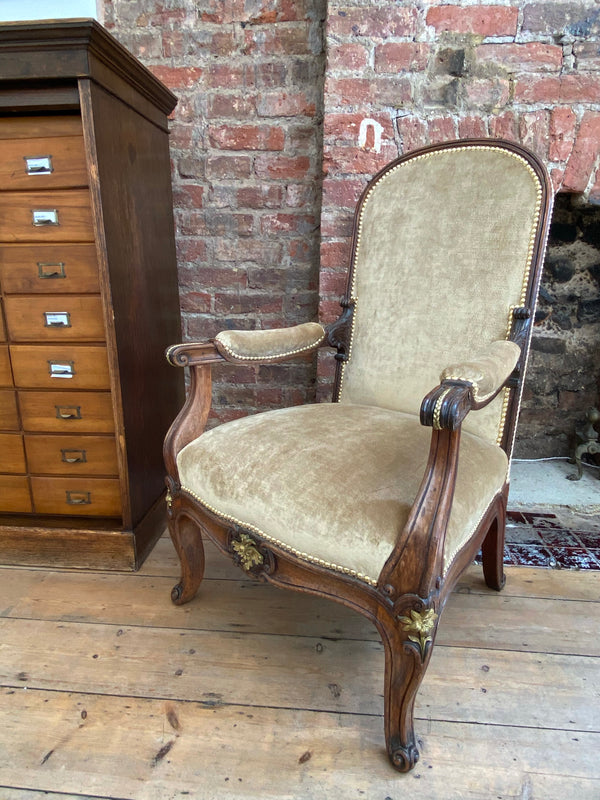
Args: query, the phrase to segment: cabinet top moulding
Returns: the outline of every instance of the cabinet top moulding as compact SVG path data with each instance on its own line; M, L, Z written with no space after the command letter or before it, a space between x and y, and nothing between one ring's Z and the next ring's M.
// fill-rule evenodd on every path
M48 81L67 82L86 78L92 80L166 130L166 117L175 107L177 99L161 82L98 23L92 19L0 23L0 78L3 83L19 82L19 96L23 97L23 81L30 85L33 99L40 86ZM10 92L4 98L0 98L0 108L10 106Z

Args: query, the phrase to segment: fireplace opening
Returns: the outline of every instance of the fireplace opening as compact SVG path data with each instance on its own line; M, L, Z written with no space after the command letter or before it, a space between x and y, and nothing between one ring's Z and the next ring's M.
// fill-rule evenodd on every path
M514 457L529 459L572 456L576 443L576 431L585 428L587 411L600 403L600 206L586 203L580 195L559 192L556 201L539 299Z

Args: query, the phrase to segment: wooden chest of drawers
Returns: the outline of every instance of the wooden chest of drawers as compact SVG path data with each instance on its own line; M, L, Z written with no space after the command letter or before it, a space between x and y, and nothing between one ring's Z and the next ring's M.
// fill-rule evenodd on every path
M183 387L178 372L169 368L163 357L165 347L180 337L180 327L166 115L174 108L175 97L95 22L0 24L0 562L95 568L136 569L164 528L163 436L182 403Z

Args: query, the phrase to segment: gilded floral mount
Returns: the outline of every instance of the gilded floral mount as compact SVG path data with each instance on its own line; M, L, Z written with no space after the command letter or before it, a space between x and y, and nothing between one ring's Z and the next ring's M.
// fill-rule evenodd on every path
M235 563L247 573L257 576L262 572L270 573L274 570L275 564L275 560L272 553L249 534L239 530L234 529L230 530L229 549Z

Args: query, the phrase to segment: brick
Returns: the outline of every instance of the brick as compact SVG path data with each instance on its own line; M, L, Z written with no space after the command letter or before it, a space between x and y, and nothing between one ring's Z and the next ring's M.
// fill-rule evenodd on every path
M281 155L275 156L259 155L255 161L255 170L256 174L259 178L282 179L290 179L307 177L311 167L310 157L305 156L298 157Z
M247 314L249 313L258 314L281 313L283 302L282 298L274 297L267 295L245 293L243 294L215 293L214 300L214 306L216 314Z
M600 96L600 75L581 74L571 73L563 76L561 80L560 94L559 99L561 103L597 103Z
M345 208L355 208L355 207L364 187L364 182L357 179L336 179L326 178L323 183L323 198L324 202L330 205Z
M177 159L177 172L180 177L193 179L194 178L203 178L205 175L205 160L202 158L198 158L189 156L185 156Z
M541 42L515 43L482 44L475 50L477 61L484 63L496 63L504 72L508 69L515 69L519 71L552 72L557 72L561 70L563 59L563 50L561 46Z
M310 55L314 53L309 34L309 26L304 23L290 23L269 27L247 28L244 32L244 55L284 55L288 56L295 55Z
M282 207L284 200L284 189L279 185L259 185L261 186L244 187L236 190L236 198L237 204L240 209L246 208L251 209L273 208Z
M226 64L212 64L207 70L205 76L205 82L207 86L211 88L234 89L248 86L247 69L243 66L237 66Z
M185 312L210 313L211 309L211 296L208 292L188 291L180 291L180 300L181 310Z
M176 241L178 262L190 262L205 261L207 256L207 244L205 239L201 238L180 238Z
M595 71L600 70L600 42L596 41L584 42L575 42L573 46L573 52L576 60L577 68L580 72L585 71Z
M301 115L306 116L314 116L316 111L316 106L314 100L307 96L307 92L301 92L289 93L280 91L275 93L261 94L256 104L258 116L267 117L288 117Z
M316 183L304 184L288 183L285 188L285 206L295 208L317 207L320 203L321 194L319 185Z
M163 82L169 87L175 89L180 88L190 88L197 85L203 74L203 69L196 67L173 67L156 65L150 67L151 70L158 79Z
M379 44L375 49L375 55L374 68L377 73L396 73L400 71L420 71L426 69L431 47L426 43L409 42Z
M530 149L539 156L542 160L546 161L548 157L549 136L550 122L550 112L546 110L538 110L540 111L524 112L520 115L519 122L519 138L521 143Z
M260 221L261 229L261 233L266 235L292 232L297 233L308 233L313 232L317 224L314 216L303 214L281 213L275 214L266 214L262 216Z
M275 88L285 86L289 70L287 64L279 61L274 62L260 63L254 65L255 82L257 87L262 88Z
M236 94L226 94L218 93L208 97L206 116L210 118L233 118L246 120L250 117L254 116L256 112L255 99L251 96Z
M540 2L524 4L522 30L524 31L556 37L566 33L574 36L585 37L594 36L600 34L600 20L596 10L591 7L590 3L550 2Z
M402 153L410 152L429 143L426 123L422 120L415 116L402 116L397 118L396 123L397 128L402 144Z
M463 101L466 108L473 110L478 109L486 111L491 111L501 109L508 105L510 101L511 86L508 80L496 77L491 79L474 79L465 81Z
M252 158L238 155L225 155L223 156L209 156L206 165L206 173L208 178L217 179L232 179L249 178L252 173Z
M383 144L380 152L368 151L354 147L328 147L324 155L323 168L325 174L352 174L373 175L399 154L394 143Z
M331 46L329 47L327 57L327 67L329 71L348 70L359 70L365 68L369 61L369 50L363 45L355 43L347 43Z
M495 116L491 117L489 122L490 136L496 138L503 138L512 141L519 141L517 122L515 115L511 110Z
M340 305L339 300L322 299L319 304L319 314L318 312L319 319L323 324L327 324L336 320L340 315L342 310Z
M515 7L492 5L469 6L465 7L453 5L442 5L429 8L426 17L426 23L434 28L438 33L447 32L472 34L485 37L508 36L516 36L519 10Z
M562 184L564 177L564 169L560 168L554 168L550 170L550 175L555 194L562 190Z
M242 242L234 238L220 238L216 240L214 254L215 260L223 262L255 262L263 264L278 264L281 259L281 243L276 241L266 241L259 238L250 237Z
M331 272L322 269L320 273L320 291L322 295L334 295L338 297L342 297L346 291L347 281L347 276L346 272Z
M550 103L555 104L560 102L561 92L561 79L557 76L551 76L537 77L530 74L519 74L515 80L514 89L514 98L515 102L527 104L544 103Z
M380 3L365 8L348 6L338 9L336 13L328 15L328 34L335 36L360 36L375 39L385 39L389 37L412 37L417 35L418 14L416 7L405 7L390 3Z
M322 241L320 249L321 258L320 261L322 269L345 268L349 265L351 246L349 240L344 240L340 241Z
M438 117L428 120L427 124L430 143L435 144L456 139L457 135L456 123L453 117Z
M563 189L568 191L583 192L587 187L598 156L598 143L600 139L600 112L586 111L581 121L572 153L567 163L563 183Z
M549 132L550 136L549 152L548 155L550 161L559 161L566 162L572 150L575 137L576 116L574 111L568 106L557 106L551 111Z
M184 267L179 269L180 279L180 286L192 288L213 288L217 289L232 288L243 290L248 286L248 276L246 270L237 267L211 266L194 264L192 267Z
M209 126L208 131L209 141L212 147L224 150L258 150L279 151L284 149L285 139L285 131L279 126L233 125L223 125L221 126Z
M185 184L174 187L173 194L174 203L177 207L184 208L201 208L203 205L203 198L205 187L200 185Z
M487 130L486 121L483 117L477 116L466 116L460 118L458 122L458 130L459 138L478 138L487 137Z
M378 105L383 106L388 105L396 107L410 102L412 98L412 81L406 77L395 75L391 77L380 76L374 79L364 78L329 78L326 82L326 95L331 106L358 106L365 109L365 116L370 116L369 112L373 98L377 98Z
M330 113L326 115L324 122L324 136L328 141L345 142L357 144L359 139L360 130L361 124L365 118L372 119L379 123L383 129L382 136L393 140L394 136L393 124L388 114L384 114L373 111L372 112L365 109L365 113Z

